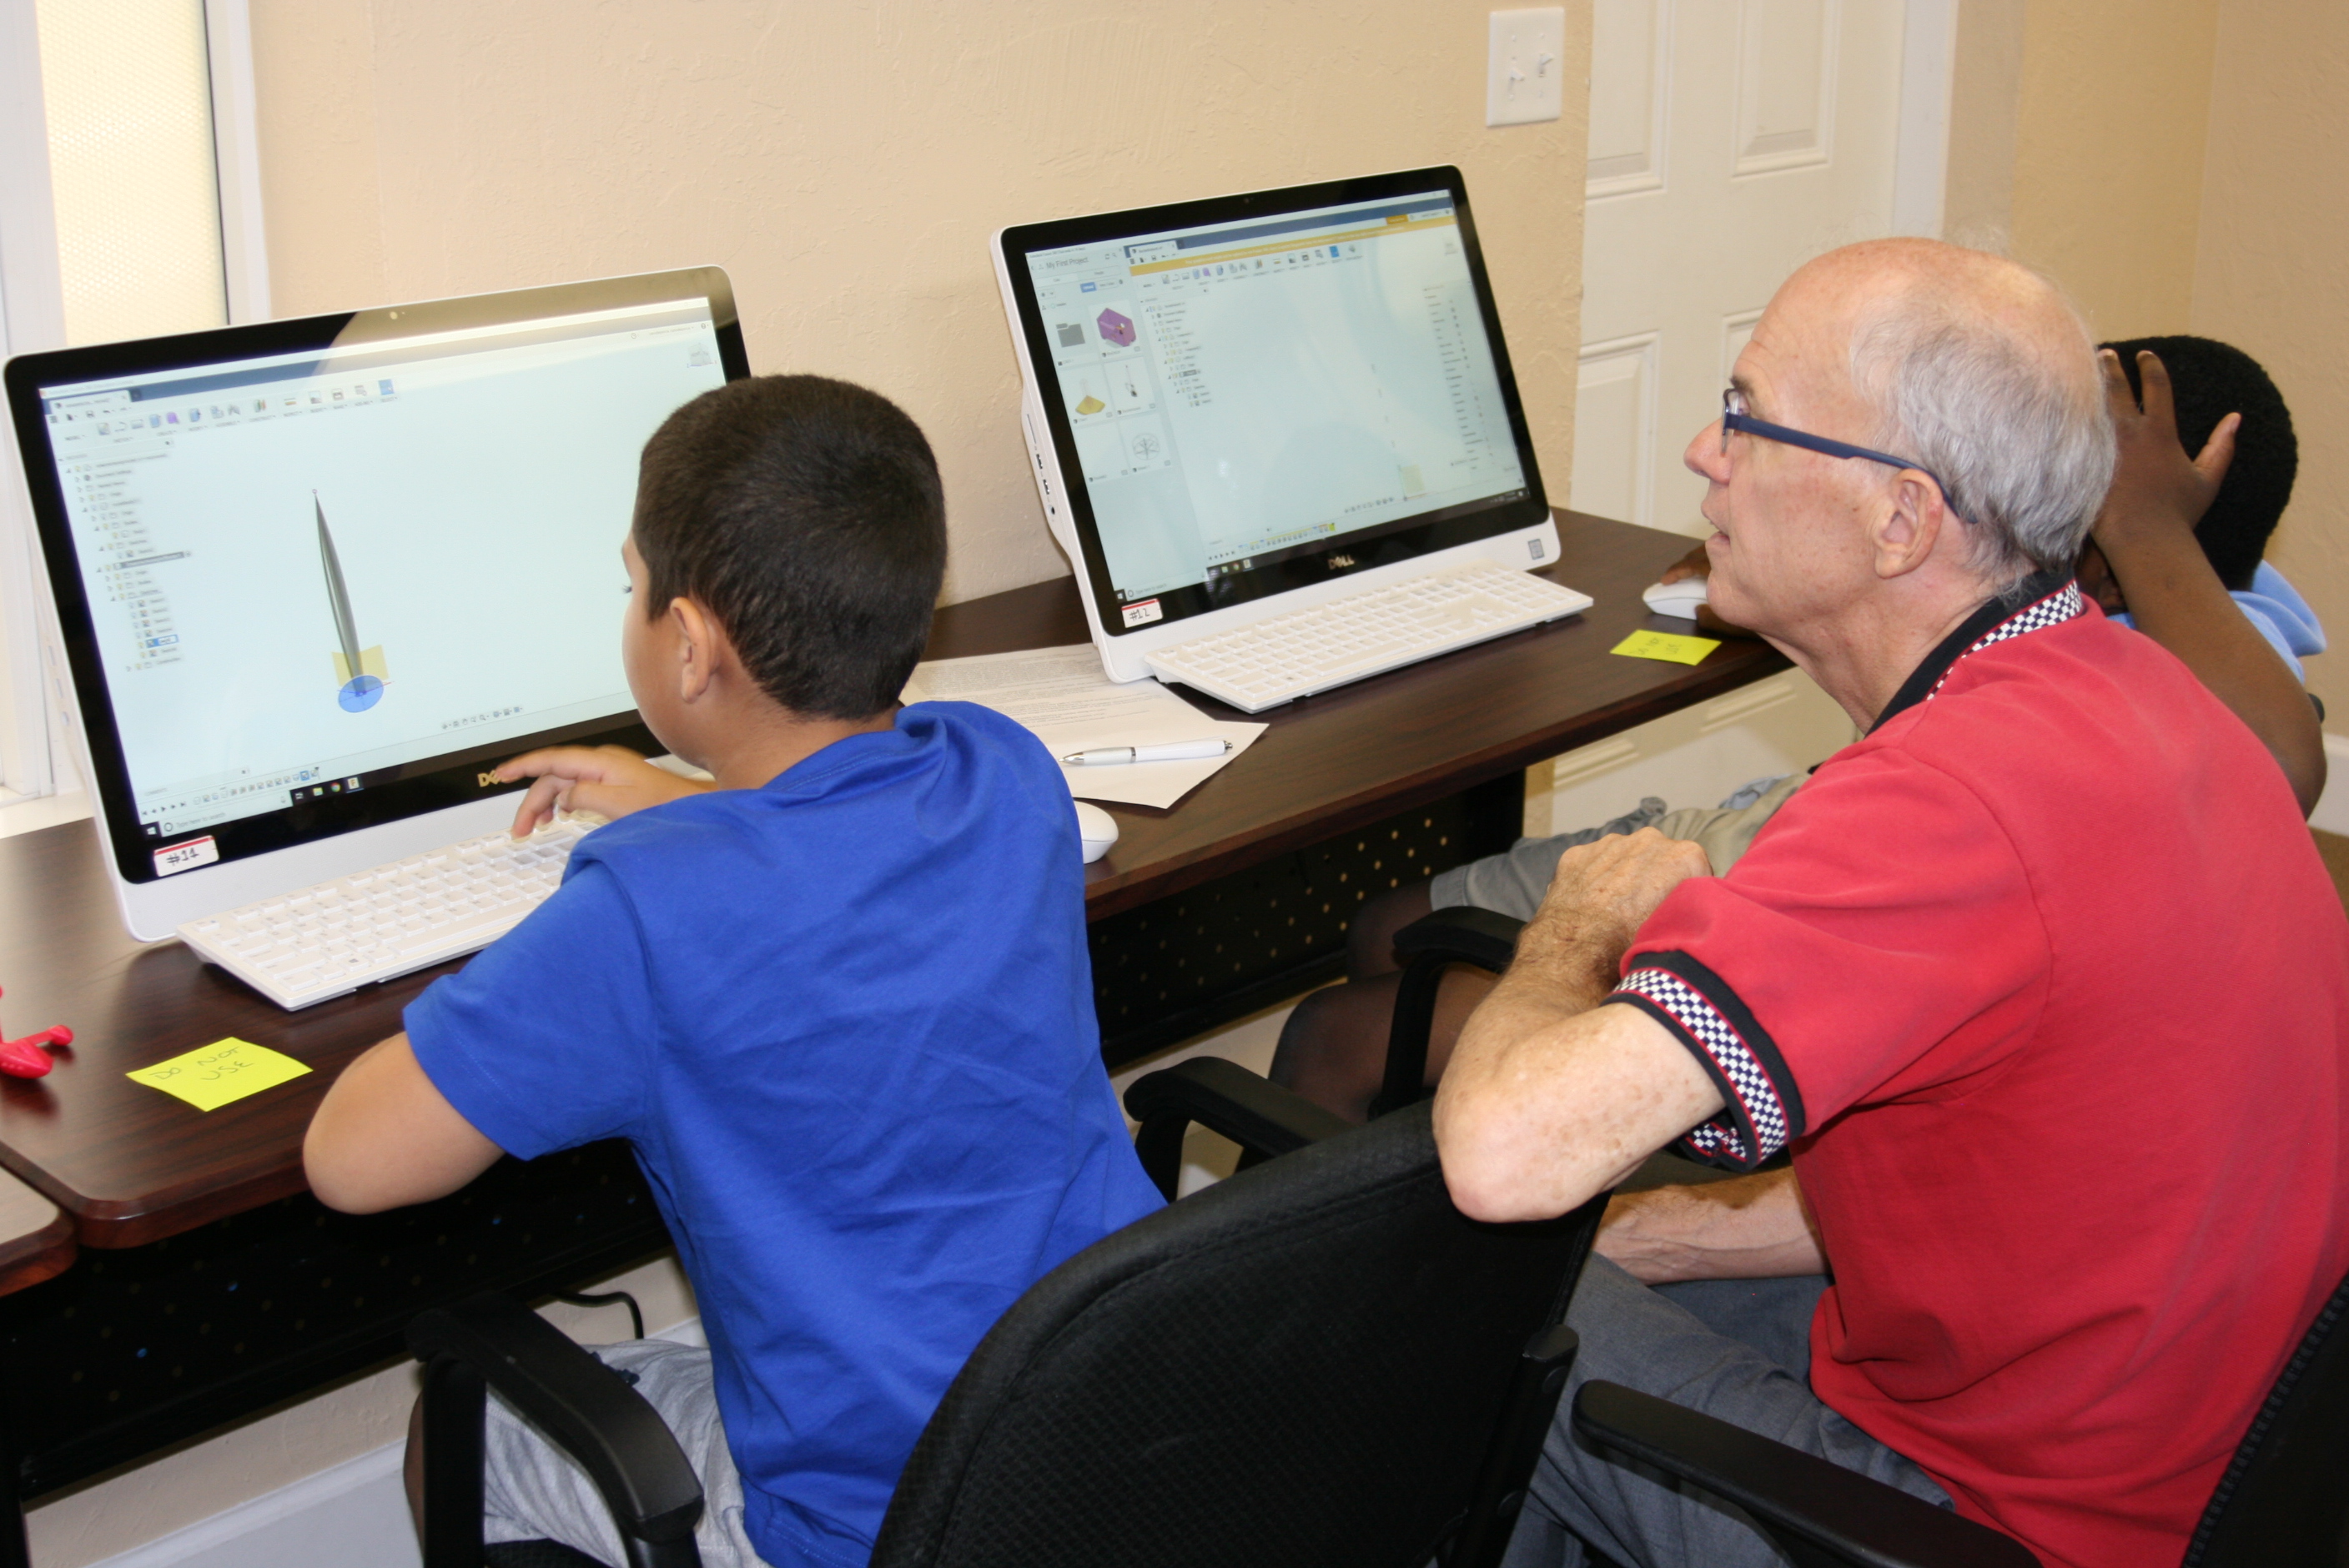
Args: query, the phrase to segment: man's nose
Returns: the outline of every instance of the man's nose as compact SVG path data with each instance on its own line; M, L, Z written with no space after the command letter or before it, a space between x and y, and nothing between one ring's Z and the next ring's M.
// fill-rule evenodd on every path
M1684 464L1690 469L1714 483L1725 485L1729 480L1728 461L1723 447L1723 435L1720 420L1716 418L1702 428L1692 438L1683 454Z

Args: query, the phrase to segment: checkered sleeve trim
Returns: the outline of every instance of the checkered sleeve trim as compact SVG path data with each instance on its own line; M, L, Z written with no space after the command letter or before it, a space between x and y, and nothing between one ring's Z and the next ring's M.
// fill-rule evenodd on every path
M1805 1130L1800 1096L1775 1047L1725 982L1693 957L1682 953L1649 953L1622 980L1609 1000L1633 1006L1665 1025L1692 1053L1723 1091L1723 1113L1692 1130L1682 1141L1690 1153L1709 1163L1738 1170L1752 1169Z

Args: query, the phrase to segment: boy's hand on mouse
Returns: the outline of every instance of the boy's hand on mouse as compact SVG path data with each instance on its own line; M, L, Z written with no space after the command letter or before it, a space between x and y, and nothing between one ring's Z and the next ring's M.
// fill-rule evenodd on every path
M647 808L709 790L713 786L673 774L624 747L605 746L596 748L556 747L528 753L501 765L494 772L502 781L532 777L535 781L522 798L511 831L515 839L524 838L551 819L558 809L586 811L613 820Z
M2143 403L2132 395L2123 365L2115 352L2102 349L2099 357L2116 438L2117 459L2113 482L2091 531L2093 539L2124 578L2131 550L2147 545L2173 544L2188 540L2217 495L2232 459L2240 416L2230 413L2216 425L2199 454L2189 459L2177 430L2171 381L2158 356L2147 351L2137 354Z

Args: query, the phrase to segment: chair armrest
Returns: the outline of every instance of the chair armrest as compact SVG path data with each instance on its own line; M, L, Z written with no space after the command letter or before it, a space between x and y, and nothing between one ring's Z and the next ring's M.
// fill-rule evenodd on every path
M1428 1044L1443 974L1453 964L1467 963L1497 974L1507 968L1524 923L1471 905L1441 909L1401 929L1394 938L1395 954L1404 965L1393 1007L1382 1086L1369 1109L1375 1119L1423 1098Z
M470 1533L471 1563L480 1563L481 1428L485 1388L492 1388L585 1470L615 1519L632 1568L694 1568L699 1562L691 1533L703 1511L702 1490L689 1463L657 1412L620 1377L539 1316L508 1296L492 1292L419 1315L406 1331L409 1352L425 1364L425 1540L427 1568L461 1560Z
M1579 1388L1574 1405L1574 1428L1590 1441L1655 1467L1738 1506L1753 1516L1766 1535L1798 1563L1848 1564L1856 1568L2041 1568L2036 1555L2012 1539L1859 1473L1669 1401L1604 1381L1591 1380Z
M1170 1202L1175 1196L1185 1132L1195 1122L1231 1140L1255 1159L1273 1158L1351 1129L1349 1121L1228 1060L1201 1056L1142 1078L1130 1086L1123 1101L1128 1113L1140 1124L1135 1148L1146 1172Z

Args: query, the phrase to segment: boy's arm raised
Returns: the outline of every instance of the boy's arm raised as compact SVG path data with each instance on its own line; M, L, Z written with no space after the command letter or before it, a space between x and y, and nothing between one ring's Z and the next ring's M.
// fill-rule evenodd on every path
M552 817L558 808L587 811L610 819L707 790L712 786L669 772L624 747L605 746L594 748L561 747L545 748L519 757L496 769L497 777L507 781L527 777L536 780L520 801L512 831L515 838L525 837Z
M494 1162L502 1151L455 1110L418 1063L405 1032L378 1044L351 1064L331 1087L305 1134L303 1162L312 1191L329 1208L363 1214L429 1201L458 1191Z
M2232 454L2237 416L2222 419L2199 458L2187 459L2177 433L2169 377L2158 358L2149 352L2137 356L2144 397L2141 410L2116 354L2100 353L2119 447L2119 461L2111 490L2092 531L2138 628L2174 655L2261 739L2281 765L2305 814L2323 792L2326 771L2321 728L2304 688L2236 605L2192 532L2215 496Z

